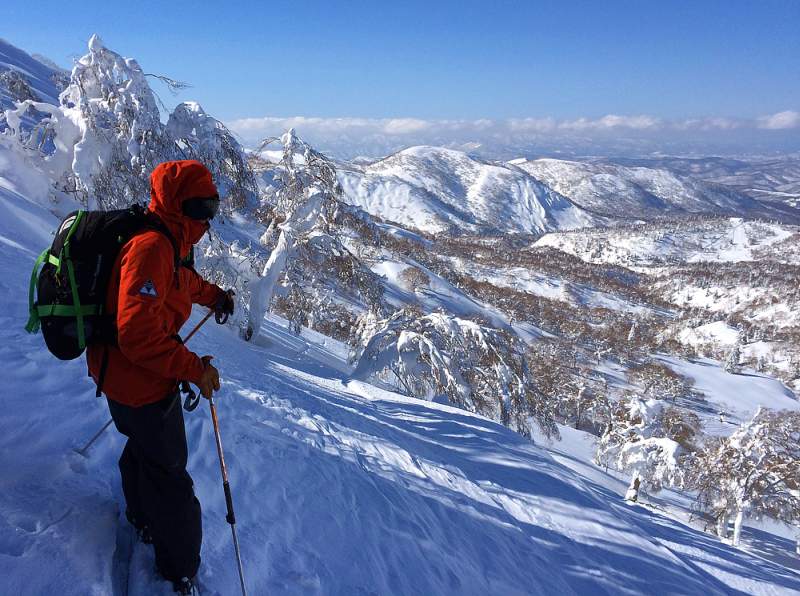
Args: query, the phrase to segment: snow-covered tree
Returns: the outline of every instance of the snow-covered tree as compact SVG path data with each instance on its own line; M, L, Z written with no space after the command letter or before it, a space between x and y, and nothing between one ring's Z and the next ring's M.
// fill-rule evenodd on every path
M726 359L724 367L725 371L731 374L737 374L740 370L740 346L738 342L731 348Z
M255 208L258 191L254 173L248 163L243 149L230 131L219 121L206 113L200 105L195 102L183 102L174 109L167 122L166 131L170 138L175 141L185 158L201 161L211 171L221 196L226 199L222 207L228 211L249 207Z
M633 343L635 340L637 335L638 325L636 321L634 321L631 325L631 326L628 333L627 340L629 343Z
M426 287L430 282L430 277L423 271L417 267L413 266L409 266L400 273L398 277L399 281L403 284L406 289L412 292L416 292L418 289Z
M0 136L0 142L12 151L25 153L28 162L42 171L44 179L49 180L54 199L66 193L93 210L125 207L135 202L147 203L150 197L149 178L151 170L160 162L173 159L197 159L209 167L221 195L223 215L236 209L254 212L257 205L257 187L243 149L224 126L192 102L181 103L170 116L166 127L162 122L157 100L148 83L148 77L135 60L123 57L108 49L96 35L89 40L88 53L77 61L57 105L28 100L5 112L8 130ZM237 320L247 311L248 284L258 276L266 259L264 247L246 244L232 231L217 225L198 246L196 267L222 285L236 289L238 299Z
M239 238L227 243L213 225L207 235L195 248L196 268L204 278L224 288L233 288L236 292L236 306L235 313L230 319L229 325L242 331L248 323L249 287L253 281L258 279L269 254L257 243L243 242Z
M154 95L141 68L135 60L125 58L105 47L99 37L95 35L89 41L89 52L77 61L71 74L70 83L60 96L60 106L34 106L49 113L50 118L43 124L52 131L58 151L48 160L64 167L62 172L52 172L61 190L70 191L91 208L110 208L124 206L149 196L149 173L157 163L175 157L174 145L166 134Z
M255 181L241 147L223 125L205 113L196 103L189 102L178 105L166 126L162 122L157 100L147 80L148 76L134 59L125 58L106 47L95 34L89 41L88 52L75 63L68 84L60 96L58 106L29 99L6 111L7 135L15 139L18 146L28 150L35 163L53 183L53 191L68 193L93 210L117 208L149 200L149 174L159 162L176 159L198 159L209 167L220 190L225 210L240 208L248 202L255 204ZM36 130L25 130L24 122L32 109L41 114Z
M537 389L547 401L553 404L558 420L563 424L598 434L607 424L609 406L606 389L601 382L592 378L591 368L587 367L584 361L585 355L577 351L573 345L567 342L551 340L540 340L526 346L526 357L531 375L535 380Z
M593 433L600 434L600 429L606 429L612 417L614 407L614 403L609 399L609 395L607 382L603 381L602 383L590 390L590 399L584 410L584 425L588 422Z
M588 380L586 376L580 374L571 382L566 383L556 392L557 398L557 410L564 424L569 424L578 429L594 432L605 427L609 418L609 404L605 394L595 382Z
M245 339L255 339L258 335L261 320L275 299L294 291L295 300L284 300L282 314L292 321L308 321L310 315L320 322L321 315L340 316L343 302L358 303L356 308L383 312L383 287L379 280L342 242L345 226L343 212L354 209L340 202L341 191L333 164L296 135L293 129L282 135L283 156L276 179L278 186L274 193L273 220L262 239L262 243L271 243L273 234L277 232L278 237L260 278L251 284L249 318L244 334ZM323 326L336 328L335 321L322 321Z
M792 525L800 524L800 411L775 411L761 407L751 420L728 438L710 442L699 455L691 487L698 491L696 504L699 509L708 513L716 520L720 537L727 538L728 520L734 519L733 545L739 544L743 521L747 516L755 518L768 517Z
M6 89L12 99L18 102L28 100L39 101L40 99L32 88L28 78L16 69L10 69L0 72L0 87Z
M580 422L586 409L591 401L589 392L588 391L588 387L585 383L581 383L575 393L573 401L574 405L575 415L574 425L577 430L580 426Z
M177 152L162 123L156 99L139 64L133 59L123 57L105 47L96 34L89 42L89 53L81 58L73 68L70 84L59 99L66 113L81 129L81 135L74 147L73 173L79 186L86 194L89 206L105 208L122 207L149 196L149 173L159 162L176 158Z
M687 470L687 463L693 451L696 437L700 430L699 419L694 415L673 407L668 407L662 402L654 399L646 400L634 395L627 395L617 402L606 430L598 442L595 462L631 474L631 482L626 498L633 501L638 500L640 487L644 486L651 492L656 492L667 486L682 484Z
M439 313L424 315L406 308L385 319L379 319L371 313L360 318L356 331L352 359L356 364L354 378L377 379L394 384L409 394L426 400L442 400L453 405L497 420L525 435L530 435L530 425L533 420L547 436L558 436L554 418L554 404L539 392L531 375L521 342L508 331L491 328L475 322Z
M640 364L634 365L628 370L627 375L630 382L641 387L643 396L647 398L661 399L675 401L680 398L688 397L692 392L692 381L676 372L664 363L649 360Z

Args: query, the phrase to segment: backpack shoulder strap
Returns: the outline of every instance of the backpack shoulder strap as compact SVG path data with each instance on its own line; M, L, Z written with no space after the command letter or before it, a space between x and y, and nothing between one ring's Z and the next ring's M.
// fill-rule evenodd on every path
M157 215L148 211L145 214L145 221L142 227L138 232L139 233L151 230L158 232L165 236L169 241L173 249L173 268L176 284L179 288L179 280L178 271L181 263L179 247L176 239L169 229Z
M178 243L176 239L169 229L157 215L149 211L146 216L146 222L142 230L142 231L149 230L157 231L167 237L173 249L173 255L176 271L180 261L180 253Z

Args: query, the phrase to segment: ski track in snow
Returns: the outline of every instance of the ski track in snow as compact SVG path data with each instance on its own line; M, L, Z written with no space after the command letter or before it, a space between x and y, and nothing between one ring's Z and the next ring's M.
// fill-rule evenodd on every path
M460 410L404 397L349 379L340 349L309 334L299 339L269 317L259 346L242 343L231 330L207 324L192 341L194 351L215 355L224 381L217 405L230 476L247 581L251 594L346 595L389 594L767 594L800 592L800 575L646 508L625 506L618 492L557 462L547 451L498 424ZM41 337L25 334L27 287L33 259L58 221L43 208L4 187L0 189L0 236L12 241L0 244L0 291L4 306L0 319L0 356L7 369L0 437L0 569L4 594L118 594L126 584L129 596L172 593L169 585L154 578L152 549L134 544L126 583L118 562L125 557L117 539L122 504L116 462L124 442L112 427L83 458L74 452L109 418L104 400L97 400L83 360L59 362L45 350ZM236 594L238 579L208 407L186 414L191 473L203 508L204 537L200 578L204 594Z

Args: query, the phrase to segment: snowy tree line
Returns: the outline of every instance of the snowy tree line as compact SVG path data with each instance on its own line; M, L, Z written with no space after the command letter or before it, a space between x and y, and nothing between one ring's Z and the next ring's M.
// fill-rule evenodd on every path
M705 435L698 416L686 409L675 407L657 399L647 399L631 392L614 404L606 430L599 439L595 461L600 465L628 473L631 477L626 499L637 502L642 492L656 493L666 487L687 491L695 495L694 505L697 512L711 520L716 533L723 539L731 539L734 546L739 544L742 525L746 518L759 519L767 517L797 528L800 539L800 413L793 411L775 411L763 408L731 435L723 437ZM734 524L732 536L728 534L731 520Z
M652 291L668 297L680 290L691 291L699 300L721 305L716 308L701 308L683 307L679 309L680 317L663 332L664 339L672 338L676 344L680 343L677 338L683 330L722 320L740 332L738 344L731 347L710 341L692 346L674 346L690 357L700 355L728 362L736 351L738 366L748 366L771 374L793 385L800 382L800 309L796 289L800 283L800 266L778 262L782 252L775 250L769 256L757 261L737 263L700 263L671 268L669 273L658 277ZM764 348L750 356L744 349L749 343L764 342ZM736 368L731 361L731 370Z

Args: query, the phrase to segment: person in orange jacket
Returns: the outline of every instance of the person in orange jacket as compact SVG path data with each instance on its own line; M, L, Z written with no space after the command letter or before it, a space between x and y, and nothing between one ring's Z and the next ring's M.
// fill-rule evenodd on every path
M177 386L179 379L195 383L207 399L220 388L218 371L211 363L212 356L198 356L181 343L178 332L190 315L193 302L232 315L233 294L203 280L191 267L179 265L207 230L219 206L218 193L209 170L199 162L187 160L161 163L152 171L149 213L159 224L135 236L123 246L113 267L105 310L116 318L117 345L92 345L87 350L88 371L105 393L116 428L128 438L119 461L127 518L135 526L141 539L154 545L157 569L164 578L173 582L176 591L189 594L200 563L202 533L200 504L193 492L193 482L186 469L188 454L183 416Z

